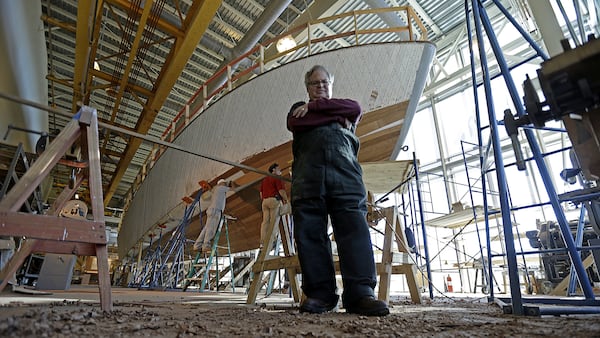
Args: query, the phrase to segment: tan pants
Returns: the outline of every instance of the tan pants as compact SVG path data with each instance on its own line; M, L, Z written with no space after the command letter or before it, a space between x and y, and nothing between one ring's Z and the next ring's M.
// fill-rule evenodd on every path
M281 206L281 202L273 197L263 199L262 204L262 209L263 217L261 225L261 240L260 245L266 246L269 239L265 237L270 235L266 233L268 226L274 224L279 218L279 209Z

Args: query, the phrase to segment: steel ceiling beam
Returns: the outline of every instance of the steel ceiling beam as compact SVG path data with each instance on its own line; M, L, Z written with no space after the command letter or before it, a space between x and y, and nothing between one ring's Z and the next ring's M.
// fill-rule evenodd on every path
M110 122L115 122L116 116L120 109L120 104L124 94L126 86L128 85L131 71L138 54L138 52L143 35L146 28L146 24L151 13L153 2L154 1L150 0L146 2L138 24L138 28L135 35L134 40L129 51L129 57L121 75L117 95L116 95L111 115Z
M77 17L76 34L75 63L73 77L73 89L72 112L76 113L78 109L78 105L81 105L85 90L84 81L88 64L89 50L88 48L91 35L91 29L90 20L94 15L95 1L83 1L78 4Z
M129 92L136 93L142 96L147 97L154 95L152 91L138 85L130 83L126 83L124 89L127 89ZM96 77L103 80L107 81L110 83L112 79L111 75L105 72L95 70L91 70L91 74ZM114 85L112 82L110 85Z
M324 1L315 1L305 10L303 14L299 15L290 25L296 26L323 17L331 16L345 4L346 0L339 0L332 3L328 3ZM275 44L273 44L265 49L265 59L269 59L279 53L276 48ZM304 30L294 36L297 42L307 38L307 30Z
M84 104L89 105L91 95L93 90L94 76L92 72L96 69L96 58L101 35L101 28L103 12L104 0L97 0L97 7L98 9L95 14L94 24L93 31L93 38L92 43L90 48L89 57L90 61L88 67L88 73L86 81L86 91L84 99Z
M157 85L154 96L150 98L136 126L137 133L146 134L168 96L190 57L193 53L221 4L222 0L205 0L203 1L195 1L187 14L184 24L185 29L183 38L177 38L170 54L165 62L163 69L156 82ZM134 137L127 145L125 150L113 177L108 187L105 191L104 206L108 205L127 169L143 140Z
M50 26L62 28L62 29L75 33L76 31L76 25L69 23L63 22L44 14L43 16L42 14L41 20L49 24Z
M422 22L433 31L436 35L441 37L444 34L438 26L434 21L422 7L417 0L407 0L407 2L419 16Z
M173 24L166 20L162 19L157 21L157 29L166 33L167 34L176 38L183 38L185 34L184 29ZM131 2L128 0L105 0L106 3L114 5L120 8L125 10L131 7ZM143 10L141 9L137 11L137 14L141 16ZM218 1L219 5L222 1ZM205 0L201 2L206 2ZM148 6L147 4L143 6Z

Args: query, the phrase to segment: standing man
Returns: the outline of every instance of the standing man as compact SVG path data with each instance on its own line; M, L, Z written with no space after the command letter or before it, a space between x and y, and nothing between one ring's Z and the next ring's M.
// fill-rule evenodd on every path
M206 211L207 217L205 225L193 246L194 250L204 252L210 252L212 247L212 242L220 222L225 206L227 194L232 184L223 179L219 179L216 186L212 190L211 202Z
M357 159L359 141L353 132L362 114L359 104L353 100L331 98L334 77L322 66L316 65L305 74L305 81L309 102L299 102L293 105L287 117L287 127L293 134L293 157L291 199L295 227L294 231L302 274L302 288L306 296L300 307L300 312L321 313L333 310L336 306L339 298L336 292L335 270L331 249L331 243L327 234L328 216L330 216L338 251L343 285L342 301L346 312L369 316L383 316L390 313L386 303L375 298L376 272L369 229L366 219L366 193L362 179L362 170Z
M267 246L269 238L267 236L266 231L268 227L276 222L279 216L279 210L283 203L287 203L288 199L284 184L282 180L271 176L266 176L261 183L260 194L262 201L262 211L263 217L261 227L260 247ZM281 171L277 163L273 163L269 168L270 173L281 176Z

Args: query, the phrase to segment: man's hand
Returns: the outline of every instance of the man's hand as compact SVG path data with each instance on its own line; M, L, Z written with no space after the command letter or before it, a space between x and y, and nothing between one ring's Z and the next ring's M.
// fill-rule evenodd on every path
M292 112L292 116L296 118L301 118L305 116L308 112L308 103L307 103L298 107Z

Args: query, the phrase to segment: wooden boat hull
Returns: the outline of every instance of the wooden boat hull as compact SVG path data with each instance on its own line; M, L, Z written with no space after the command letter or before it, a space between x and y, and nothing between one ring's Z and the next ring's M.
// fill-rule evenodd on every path
M238 190L227 199L225 214L234 217L238 220L228 222L231 252L240 252L258 248L260 236L260 227L262 219L260 192L260 183L264 176L250 171L235 180L238 184L243 185L243 189ZM390 155L394 148L401 128L399 124L373 133L383 113L388 119L398 121L404 118L406 102L365 114L364 124L360 124L356 131L361 141L361 147L359 153L359 162L376 162L388 160ZM259 168L267 167L274 162L280 164L284 177L290 177L289 173L291 169L292 155L291 141L252 157L242 163L249 166ZM197 216L190 225L186 234L186 238L195 238L199 235L202 226ZM239 170L235 168L223 174L223 177L230 177L235 175ZM227 243L225 237L221 236L219 246L225 247ZM286 187L289 194L290 183L286 181Z
M285 128L285 118L292 103L307 99L302 76L314 64L325 65L335 76L334 97L347 97L357 100L365 112L363 119L356 130L362 142L358 161L369 162L394 159L402 147L422 93L435 50L434 44L426 42L394 42L343 48L297 60L271 70L245 83L219 99L187 126L174 142L185 148L234 161L265 171L271 163L278 162L286 173L292 160L291 147L292 134ZM133 249L159 224L167 223L172 228L183 213L182 197L193 195L199 188L197 182L203 180L213 182L220 178L233 179L242 187L228 198L225 212L238 219L230 224L230 241L233 252L243 251L257 247L261 217L258 184L263 177L259 174L242 170L210 159L196 157L170 148L160 158L147 176L126 212L119 234L118 247L120 258L133 254ZM197 221L188 226L188 239L195 239L201 228Z

